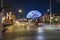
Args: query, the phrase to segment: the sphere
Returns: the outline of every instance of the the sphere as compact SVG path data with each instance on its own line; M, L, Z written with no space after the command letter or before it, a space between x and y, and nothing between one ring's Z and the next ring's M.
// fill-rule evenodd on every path
M26 18L30 18L34 19L40 17L41 15L41 13L40 12L36 10L33 10L28 13Z

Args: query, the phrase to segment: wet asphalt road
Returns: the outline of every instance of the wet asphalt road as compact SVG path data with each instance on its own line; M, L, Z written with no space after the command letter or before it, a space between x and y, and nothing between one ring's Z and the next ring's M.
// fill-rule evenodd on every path
M6 31L3 35L3 40L60 40L60 30L56 29L52 29L54 30L50 29L49 30L47 29L42 29L45 27L38 27L30 28L30 30L26 30L28 29L23 27L25 29L22 31L17 32L19 31L14 32L16 31L10 33L6 33Z

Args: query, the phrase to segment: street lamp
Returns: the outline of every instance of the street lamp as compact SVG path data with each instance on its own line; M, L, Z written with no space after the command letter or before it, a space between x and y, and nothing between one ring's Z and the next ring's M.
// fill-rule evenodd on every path
M17 11L19 11L20 14L22 11L21 9Z
M51 21L52 12L51 1L51 0L50 1L50 9L49 9L46 11L50 13L50 25L51 23L52 19Z
M20 14L20 18L21 16L22 10L20 9L18 10ZM18 17L19 17L19 16L18 15Z
M48 12L50 12L49 8L47 11Z

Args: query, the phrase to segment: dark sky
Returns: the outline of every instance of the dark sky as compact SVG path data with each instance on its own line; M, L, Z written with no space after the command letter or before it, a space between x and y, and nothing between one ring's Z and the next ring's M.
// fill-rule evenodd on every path
M16 17L18 15L20 15L18 11L19 9L23 9L21 10L23 11L21 15L24 17L26 17L27 13L28 13L32 10L37 10L41 12L42 13L44 13L48 11L46 10L50 8L50 0L4 0L4 3L6 3L10 6L11 10L15 13ZM58 0L52 0L52 12L56 13L60 13L60 1Z

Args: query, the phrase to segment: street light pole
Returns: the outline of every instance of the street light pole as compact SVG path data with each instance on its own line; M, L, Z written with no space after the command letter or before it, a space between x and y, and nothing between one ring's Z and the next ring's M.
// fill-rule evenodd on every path
M20 18L21 16L22 10L20 9L18 10L20 14Z
M3 4L3 0L1 0L1 4L2 12L1 13L3 18L3 11L4 13Z
M0 14L0 40L2 40L2 32L3 28L2 27L2 23L3 11L4 11L3 6L3 0L1 0L1 4L2 12Z
M3 0L1 0L1 7L3 7Z
M51 14L52 16L51 12L52 14L51 4L51 0L50 1L50 25L51 23Z

